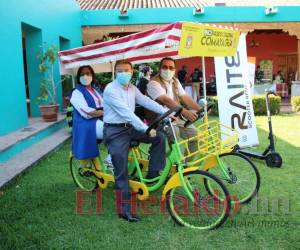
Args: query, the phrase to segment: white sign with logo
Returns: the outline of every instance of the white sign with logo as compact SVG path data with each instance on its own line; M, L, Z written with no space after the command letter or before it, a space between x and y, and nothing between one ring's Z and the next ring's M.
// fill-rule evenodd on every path
M239 134L239 146L244 147L253 146L259 144L258 139L254 114L250 86L246 45L246 39L245 34L241 34L237 53L235 56L223 57L215 57L215 67L218 99L219 115L220 123L228 126L237 130Z

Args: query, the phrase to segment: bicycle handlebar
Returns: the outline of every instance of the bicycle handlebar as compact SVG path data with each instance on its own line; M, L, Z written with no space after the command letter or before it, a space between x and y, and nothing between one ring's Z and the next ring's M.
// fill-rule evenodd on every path
M170 109L166 112L160 116L158 117L151 123L146 131L146 135L147 133L149 136L149 132L153 129L157 128L157 127L160 123L162 121L171 114L175 112L175 117L179 116L179 115L181 112L183 108L181 106L177 106L177 107Z
M192 121L187 120L184 125L184 127L187 127L194 123L198 120L204 117L205 113L205 111L203 110L201 110L197 112L198 116L196 120ZM207 113L213 106L212 102L211 104L210 102L207 106Z

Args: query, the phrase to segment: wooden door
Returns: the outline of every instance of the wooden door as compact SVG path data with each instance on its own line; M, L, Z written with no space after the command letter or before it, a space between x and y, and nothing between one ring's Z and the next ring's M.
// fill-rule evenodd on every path
M291 84L291 81L294 80L295 74L297 72L298 66L298 60L297 55L290 55L288 56L287 57L287 75L288 73L287 83Z
M278 58L278 70L281 70L283 74L285 82L290 84L291 74L295 74L298 68L298 62L297 55L295 54L291 54L287 55L279 55ZM276 71L275 74L277 73Z
M278 65L278 70L274 73L277 74L277 71L281 70L285 81L286 81L287 77L287 73L288 75L287 70L288 72L287 65L287 55L281 55L279 56Z

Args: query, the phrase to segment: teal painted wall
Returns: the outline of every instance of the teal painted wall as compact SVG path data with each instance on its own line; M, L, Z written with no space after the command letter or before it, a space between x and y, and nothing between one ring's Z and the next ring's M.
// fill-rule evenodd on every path
M208 22L206 23L215 22L283 22L300 21L300 6L286 6L278 7L278 14L265 16L265 7L205 7L205 12L203 15L193 16L193 8L188 7L182 8L160 8L138 9L128 9L128 18L119 18L119 10L108 10L82 11L82 26L105 25L143 24L157 24L174 22L179 21Z
M25 83L23 66L22 45L22 31L30 35L26 36L26 42L30 45L35 46L27 46L27 53L28 73L32 116L40 116L36 99L39 93L39 82L42 77L38 71L37 66L36 52L40 49L41 42L59 47L70 48L81 46L81 30L80 9L75 0L12 0L8 1L0 1L0 72L1 76L0 109L1 116L0 121L0 136L24 127L29 123L27 117ZM62 105L62 89L60 85L58 88L58 103ZM58 82L60 78L57 63L55 66L55 78ZM69 40L69 42L62 42L60 37Z
M22 30L26 35L25 39L26 43L26 56L28 76L28 87L31 101L30 104L31 116L38 116L39 112L36 101L35 101L37 97L39 88L39 84L43 78L43 74L38 71L38 60L36 56L41 49L41 44L43 43L42 34L42 30L26 24L25 23L21 23Z

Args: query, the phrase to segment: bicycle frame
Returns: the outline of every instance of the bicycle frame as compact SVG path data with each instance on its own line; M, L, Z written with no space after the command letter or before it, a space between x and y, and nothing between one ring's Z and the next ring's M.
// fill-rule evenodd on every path
M167 153L166 164L160 176L152 179L147 179L143 177L142 168L141 170L140 163L144 161L148 161L141 156L144 155L148 155L143 149L139 147L135 147L131 148L130 153L132 156L133 166L137 171L137 175L140 180L140 187L145 187L147 190L146 195L148 195L148 192L156 191L157 190L164 185L171 170L171 168L176 166L179 177L180 183L184 188L192 202L194 202L194 198L191 187L184 178L183 173L185 171L184 168L186 165L183 160L183 156L181 152L173 125L170 118L167 119L167 125L165 125L164 129L171 128L172 137L174 138L174 142L172 143L167 139L169 149ZM107 174L106 175L107 167L102 158L100 153L97 158L92 159L92 161L96 169L94 172L95 177L101 182L105 177L106 179L103 183L102 188L106 188L108 182L114 182L114 176ZM146 184L156 182L153 186L149 186ZM90 159L86 160L81 161L83 164ZM86 171L91 171L91 169L86 169ZM138 182L132 181L136 184ZM72 155L69 156L72 157Z
M139 164L140 158L138 157L140 148L133 148L132 152L134 164L137 170L138 177L142 183L146 184L155 181L159 181L152 186L146 186L150 192L155 191L165 184L165 182L172 167L177 166L177 171L179 175L180 181L192 202L194 202L194 195L193 197L191 186L184 180L183 171L185 164L183 160L183 156L180 149L176 136L174 129L174 125L172 123L170 118L168 118L168 125L171 129L172 135L175 141L172 143L168 140L169 149L167 153L166 164L160 176L153 179L147 179L143 177L143 174ZM163 129L167 129L166 127Z
M170 118L165 120L164 131L165 132L170 129L172 138L172 142L168 136L166 136L169 148L166 159L166 164L160 176L152 179L148 179L144 178L140 164L148 162L148 159L143 158L143 155L147 156L148 154L140 147L133 147L130 151L131 158L129 162L132 171L136 170L139 181L129 180L136 185L136 189L142 188L146 193L158 190L161 187L165 184L172 167L176 167L179 178L180 184L178 183L175 185L182 185L191 201L194 202L194 197L192 193L192 189L188 182L184 178L185 169L191 169L191 167L195 167L198 169L207 169L216 165L220 166L225 177L230 178L223 163L218 156L218 154L222 147L219 137L220 137L220 131L215 133L209 130L209 122L203 124L205 131L205 135L204 139L207 141L207 145L199 147L197 152L190 152L187 145L189 141L197 139L200 135L178 142L175 131ZM114 180L113 176L105 174L107 167L104 163L100 154L98 158L100 166L100 171L96 170L94 174L100 182L105 175L106 180L102 188L106 187L108 182L113 182ZM187 162L185 158L198 154L196 161L191 162ZM188 155L185 157L181 151L180 146L187 146ZM218 144L214 144L214 140L218 140ZM146 185L155 182L155 184L150 186ZM105 170L104 174L100 172ZM95 165L94 159L93 161Z

